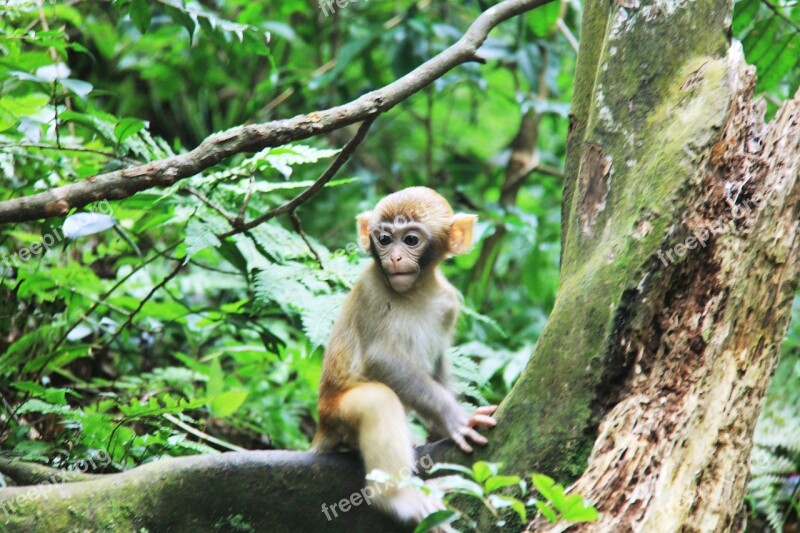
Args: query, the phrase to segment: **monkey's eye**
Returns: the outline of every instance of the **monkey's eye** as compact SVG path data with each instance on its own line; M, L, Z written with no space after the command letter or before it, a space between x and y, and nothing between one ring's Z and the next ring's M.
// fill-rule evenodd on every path
M403 238L403 242L407 245L412 247L417 245L418 243L419 245L419 240L420 240L418 236L413 234L408 234Z
M387 234L383 234L379 237L378 241L381 246L387 246L391 244L392 244L393 240L391 236Z

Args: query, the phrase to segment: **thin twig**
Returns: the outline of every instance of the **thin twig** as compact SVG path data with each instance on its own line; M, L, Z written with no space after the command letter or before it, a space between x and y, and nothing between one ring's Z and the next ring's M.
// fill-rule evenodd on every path
M183 261L178 261L174 269L149 291L149 293L141 300L137 306L126 319L124 323L113 333L111 337L102 347L100 351L107 349L116 338L130 325L137 314L141 311L144 306L155 294L159 290L165 286L168 282L174 278L185 265Z
M67 338L70 333L96 310L113 292L144 267L151 263L156 259L166 254L178 246L179 243L175 243L164 250L156 253L146 260L135 267L127 274L120 279L95 302L91 307L66 330L51 349L51 353L55 351Z
M0 437L4 434L6 428L12 419L18 425L20 425L20 421L17 415L17 412L19 408L19 404L17 407L13 407L7 400L4 395L0 391L0 398L1 398L6 411L8 412L9 416L3 428L0 432Z
M367 132L375 119L376 115L364 120L353 137L338 154L336 158L321 176L307 189L289 201L259 217L237 227L227 232L218 235L218 238L223 239L251 229L271 219L294 210L313 196L333 178L337 171L341 168L365 137Z
M54 122L56 138L57 143L59 143L58 112L56 94L56 90L59 85L58 80L53 80L53 102L55 110ZM40 21L45 32L48 32L50 29L44 12L42 0L37 0L36 4ZM69 111L73 110L72 102L67 89L62 85L62 92L66 109ZM54 64L58 64L60 58L55 47L50 46L48 49ZM71 137L75 137L75 125L71 121L68 126Z
M796 31L794 32L800 33L800 26L796 23L790 18L781 11L773 4L768 0L762 0L763 3L780 18L786 23L792 27Z
M559 18L556 23L557 27L573 50L577 54L579 50L579 45L578 41L567 26L562 19Z
M125 156L121 156L114 153L105 151L80 147L74 147L59 145L51 145L40 143L18 143L12 144L0 144L0 146L8 148L16 147L27 148L33 148L45 150L67 151L96 154L104 156L109 158L127 162L134 165L139 165L143 161Z
M162 416L169 421L187 432L197 437L223 448L234 451L246 451L246 449L224 441L201 431L183 422L176 417L168 413L164 413Z
M242 205L236 217L234 226L238 226L242 224L244 220L246 214L246 210L254 187L255 180L255 176L251 174L249 179L248 186L243 199Z
M264 106L260 113L267 114L294 94L295 90L291 88L284 91Z
M556 167L545 165L539 165L532 171L542 174L558 178L563 179L564 175L563 171Z
M294 229L299 235L315 258L320 267L320 268L324 270L324 266L320 257L307 237L302 227L302 222L300 218L294 209L289 212L289 217L292 223Z
M214 202L197 189L188 186L183 189L200 200L210 208L217 212L227 220L230 225L235 227L237 218L228 212L225 208Z

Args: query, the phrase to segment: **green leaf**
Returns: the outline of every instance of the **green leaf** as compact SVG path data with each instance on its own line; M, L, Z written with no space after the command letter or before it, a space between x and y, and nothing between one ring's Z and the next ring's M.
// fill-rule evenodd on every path
M562 517L566 520L574 522L589 522L598 520L599 516L599 512L592 506L586 506L582 505L579 507L574 508L562 513Z
M194 19L184 11L175 7L165 5L164 8L173 21L184 27L187 31L189 36L190 44L192 44L194 34L196 26Z
M502 337L508 339L508 335L499 323L495 320L486 315L481 314L469 305L464 305L462 308L462 314L469 317L490 327Z
M330 336L334 324L342 309L346 294L342 293L329 294L325 294L314 297L313 305L306 306L301 313L301 318L304 332L311 342L313 348L324 346L327 342Z
M222 393L213 398L210 403L211 410L217 417L226 417L232 415L244 402L248 395L248 391L244 390L230 390Z
M429 473L433 474L443 470L447 470L459 472L473 478L473 471L469 468L462 465L449 463L436 463Z
M576 522L593 521L599 517L599 514L593 506L586 504L584 498L579 494L571 494L566 497L564 508L559 510L563 519Z
M5 376L18 372L21 366L30 364L31 358L42 353L45 347L51 344L58 328L55 323L42 325L21 336L0 356L0 374ZM39 291L42 286L34 283L30 289L39 299L46 300ZM25 294L23 283L20 287L20 294ZM41 280L42 284L53 283L45 280Z
M215 248L221 245L216 233L218 231L217 226L196 219L192 219L187 226L185 238L186 248L186 253L187 257L191 257L203 250L210 247Z
M536 507L546 519L552 523L556 523L558 521L558 517L556 513L547 503L540 501L536 501L535 504Z
M214 358L211 362L210 367L208 367L209 374L209 379L206 388L206 392L208 396L217 396L222 393L223 389L224 374L222 370L219 358Z
M0 107L12 111L17 116L27 116L36 113L46 107L49 101L49 96L41 93L31 93L23 96L13 96L7 95L0 98Z
M46 393L47 389L43 386L37 383L30 381L13 382L12 385L13 387L21 391L30 393L31 395L38 396L42 396Z
M519 485L521 480L519 476L507 475L503 475L499 476L493 476L487 479L484 484L486 491L490 493L504 487L515 485Z
M564 495L564 490L562 486L558 484L551 478L542 474L533 474L531 477L534 485L543 498L552 504L557 510L561 511L565 507L566 501Z
M780 51L772 58L770 63L767 65L763 59L758 66L758 90L763 91L771 89L781 82L788 73L799 63L798 58L800 36L792 30L783 43L774 47Z
M734 7L734 15L731 30L734 37L742 39L742 32L749 28L759 9L762 0L743 0L736 3Z
M32 412L46 414L68 414L72 409L66 405L57 405L48 403L38 399L30 399L20 406L16 414L24 414Z
M531 12L528 16L529 25L535 35L543 38L548 36L555 28L559 13L560 6L560 2L549 2Z
M48 388L45 393L44 397L46 402L58 405L66 405L66 395L67 389L55 388Z
M293 28L290 25L283 22L275 21L265 21L260 24L265 29L289 41L295 41L297 38L297 34Z
M146 32L150 25L152 16L152 10L147 0L132 0L129 13L135 25L142 33Z
M124 118L117 123L115 127L114 132L118 142L120 144L127 138L141 130L146 126L145 122L141 120L133 118Z
M62 85L70 91L84 100L93 89L93 85L87 81L70 78L67 78L60 80Z
M448 509L443 509L429 514L426 518L421 521L414 531L414 533L424 533L439 526L451 523L459 516L455 511Z
M62 230L64 237L73 240L81 237L99 233L113 227L118 222L115 218L106 214L90 212L81 212L67 217L63 223Z
M774 44L776 35L780 28L780 20L777 15L773 15L768 19L759 21L747 35L742 42L746 57L749 63L753 64L757 64L761 58Z
M473 464L474 479L482 484L485 481L491 476L497 475L500 467L500 463L492 463L483 461L479 461Z
M493 495L489 495L489 502L497 509L508 507L510 507L516 512L523 523L527 521L527 514L524 503L518 499L513 497L501 495Z
M457 475L451 475L437 478L437 488L438 488L447 492L454 492L469 495L481 499L484 497L484 492L481 486L473 481Z

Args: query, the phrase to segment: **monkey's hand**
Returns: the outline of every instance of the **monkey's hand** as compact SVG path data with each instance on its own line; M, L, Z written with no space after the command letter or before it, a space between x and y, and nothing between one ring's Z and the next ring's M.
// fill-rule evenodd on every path
M478 407L475 412L470 416L463 411L455 421L448 425L450 436L464 453L472 453L473 449L467 439L469 439L475 443L484 446L488 443L488 439L479 433L475 428L477 426L492 427L496 426L497 422L493 416L497 408L497 405Z

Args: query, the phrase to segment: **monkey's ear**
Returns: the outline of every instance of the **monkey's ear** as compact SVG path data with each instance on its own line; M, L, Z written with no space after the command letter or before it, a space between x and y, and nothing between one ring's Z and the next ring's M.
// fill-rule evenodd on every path
M357 215L357 229L359 244L361 248L364 252L369 252L370 247L369 221L371 214L370 210Z
M450 252L456 255L462 254L468 251L472 245L473 229L477 219L477 215L461 214L456 214L453 218L450 231Z

